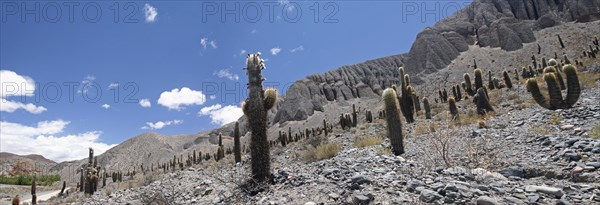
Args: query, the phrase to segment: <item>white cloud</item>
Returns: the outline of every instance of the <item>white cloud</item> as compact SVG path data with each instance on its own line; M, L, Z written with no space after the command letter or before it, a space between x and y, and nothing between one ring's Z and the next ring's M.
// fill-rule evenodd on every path
M88 75L81 81L80 90L79 88L78 93L87 93L91 87L93 87L92 85L94 82L96 78L96 77L92 75Z
M118 88L119 84L120 83L110 83L108 87L108 89L113 89Z
M208 42L208 38L204 37L205 38L201 38L200 44L202 45L204 49L206 49Z
M209 46L213 48L214 49L218 48L217 47L217 43L216 40L213 39L213 40L208 39L207 37L203 37L202 39L201 37L200 43L205 50L208 46Z
M213 100L217 98L216 97L215 95L211 95L210 94L209 99Z
M170 91L166 91L161 94L158 100L158 104L162 105L170 109L173 109L179 111L186 108L184 106L193 105L202 105L206 100L206 96L200 91L196 91L186 87L182 87L180 90L176 88Z
M303 51L304 49L305 48L301 45L297 47L290 50L291 53L294 53L299 51Z
M28 112L34 114L39 114L47 110L45 107L41 106L37 106L31 103L27 103L27 104L19 102L8 100L2 98L1 100L0 98L0 111L4 112L8 112L11 113L19 109L23 109Z
M283 6L288 10L286 11L292 11L295 7L294 5L290 5L290 1L288 0L278 0L278 3Z
M221 126L231 122L237 121L243 114L243 112L240 107L229 105L224 107L220 104L216 104L211 106L202 108L198 113L199 116L210 116L211 120L211 123L221 125Z
M258 30L256 29L252 29L251 32L251 34L254 34L258 32Z
M13 112L19 109L23 109L31 113L35 114L39 114L47 110L44 106L37 106L31 103L25 103L9 100L6 98L13 96L33 96L36 88L36 84L34 80L27 76L23 76L18 74L13 71L7 70L0 70L0 111L5 112Z
M100 106L105 109L109 109L111 106L108 104L104 104Z
M55 120L53 121L46 121L38 122L36 126L29 126L16 123L0 121L0 132L1 138L0 149L4 152L8 152L21 155L32 154L40 154L47 158L58 162L82 159L88 157L88 148L92 146L96 155L101 154L116 145L114 144L110 145L98 141L102 132L94 131L71 135L55 136L63 131L70 122L61 120Z
M146 107L151 107L151 103L149 99L141 99L139 102L140 106L144 107L148 108Z
M146 122L146 126L144 126L140 129L145 129L156 130L164 128L165 126L176 125L183 123L183 121L181 120L173 120L169 121L159 121L154 123L152 122Z
M240 55L242 55L246 53L247 51L243 49L240 51Z
M281 48L277 47L273 47L275 48L271 48L270 51L272 55L277 55L280 51L281 53Z
M146 3L143 8L145 16L145 20L147 23L151 23L155 22L158 14L157 9L151 5Z
M36 85L33 79L27 76L20 75L13 71L7 70L0 70L0 83L1 87L0 92L0 97L5 98L11 96L33 96L36 88Z
M212 74L220 78L227 78L227 79L236 81L239 80L239 76L237 74L231 73L229 69L223 69L216 71Z

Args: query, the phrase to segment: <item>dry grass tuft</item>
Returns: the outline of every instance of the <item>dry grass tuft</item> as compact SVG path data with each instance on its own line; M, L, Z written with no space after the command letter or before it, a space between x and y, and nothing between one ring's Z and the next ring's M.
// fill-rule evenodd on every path
M313 162L331 158L337 155L337 153L341 150L341 146L338 144L322 144L314 148L310 148L306 151L305 156L305 160L309 162Z
M595 139L599 139L600 137L600 122L596 122L594 126L591 130L589 134L591 138Z
M413 133L416 136L422 135L430 133L435 132L438 125L435 123L430 123L418 122L418 123L415 127Z
M354 146L360 148L368 147L370 146L379 145L383 142L382 138L375 136L371 137L355 137L354 140Z
M600 80L600 73L591 73L587 72L583 73L584 72L579 72L578 75L580 82L584 89L592 88L597 86L596 82L599 80Z

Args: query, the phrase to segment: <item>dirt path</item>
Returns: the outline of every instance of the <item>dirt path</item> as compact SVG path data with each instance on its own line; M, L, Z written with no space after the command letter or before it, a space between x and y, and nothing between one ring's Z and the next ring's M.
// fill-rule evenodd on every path
M37 200L38 202L43 201L45 201L53 197L58 195L60 192L60 190L53 190L51 191L47 191L41 192L38 194L37 195ZM29 196L23 196L21 203L31 203L31 195L27 195ZM71 188L67 187L65 190L65 192Z

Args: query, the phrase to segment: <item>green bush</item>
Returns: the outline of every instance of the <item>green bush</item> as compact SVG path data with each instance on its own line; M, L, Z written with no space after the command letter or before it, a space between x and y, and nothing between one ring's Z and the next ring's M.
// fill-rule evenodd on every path
M31 185L32 183L32 176L26 175L21 175L17 176L0 176L0 184L22 185ZM60 180L60 176L58 175L45 175L43 176L39 176L36 178L36 182L38 185L47 186L51 185L55 182Z

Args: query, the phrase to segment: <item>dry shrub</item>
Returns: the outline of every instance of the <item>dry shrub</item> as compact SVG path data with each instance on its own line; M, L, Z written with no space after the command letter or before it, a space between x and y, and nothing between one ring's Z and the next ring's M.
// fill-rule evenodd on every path
M578 75L580 82L584 89L592 88L597 86L596 82L599 80L600 80L600 73L579 72Z
M498 160L500 154L504 148L495 146L493 143L489 143L494 139L489 135L473 136L463 131L451 121L448 113L446 122L440 125L439 131L432 134L424 139L423 143L426 147L422 154L425 158L428 164L434 167L443 167L448 168L457 166L471 168L482 168L490 170L498 167L502 160Z
M391 155L392 153L392 148L390 147L380 147L376 149L376 154L379 155Z
M478 123L480 116L477 114L476 109L472 108L468 109L467 110L467 111L463 113L462 112L458 119L459 120L456 120L455 124L459 126L468 125L470 125Z
M341 150L341 146L338 144L335 143L331 144L322 144L318 146L315 148L310 148L306 150L305 155L305 160L309 162L319 161L324 159L328 159L334 157Z
M551 126L543 124L539 125L529 125L528 127L530 131L531 132L540 135L546 135L550 133L550 132L553 128Z
M596 139L600 138L600 122L596 122L593 128L591 129L589 134L591 138Z
M382 138L374 136L372 137L355 137L354 140L354 146L359 147L357 148L362 148L370 146L379 145L383 142Z
M502 93L502 89L493 89L495 90L488 91L489 101L489 102L493 107L497 107L500 103L502 99L501 100Z
M427 134L433 132L435 132L438 125L435 123L428 123L418 122L418 123L415 127L413 133L416 136Z

